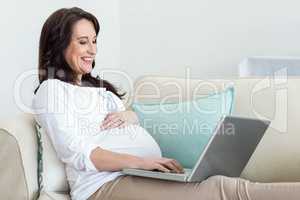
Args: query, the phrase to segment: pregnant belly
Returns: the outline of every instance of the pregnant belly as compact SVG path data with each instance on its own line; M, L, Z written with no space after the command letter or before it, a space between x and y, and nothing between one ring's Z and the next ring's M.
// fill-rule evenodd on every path
M117 128L111 129L104 131L100 132L98 135L93 137L94 143L96 142L101 148L115 152L121 153L125 153L138 156L145 157L161 157L161 151L158 145L151 135L143 128L137 125L130 125L121 129Z

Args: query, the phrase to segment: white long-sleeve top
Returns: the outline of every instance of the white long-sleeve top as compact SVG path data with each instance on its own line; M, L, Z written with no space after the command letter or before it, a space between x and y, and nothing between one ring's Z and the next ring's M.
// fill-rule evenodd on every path
M49 79L42 83L33 99L33 105L36 121L46 130L60 160L65 163L65 167L68 181L70 186L72 199L77 200L85 200L90 196L105 183L116 178L123 174L120 172L98 171L90 159L90 154L92 150L98 147L115 152L129 154L144 157L161 157L161 153L160 148L148 132L138 125L130 125L125 128L117 128L105 130L100 130L100 126L106 115L111 112L124 111L125 107L122 101L113 93L102 88L76 86L56 79Z

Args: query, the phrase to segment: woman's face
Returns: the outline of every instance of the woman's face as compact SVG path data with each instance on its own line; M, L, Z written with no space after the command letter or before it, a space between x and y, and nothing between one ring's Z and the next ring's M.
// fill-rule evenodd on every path
M80 82L82 74L90 73L92 69L92 64L95 58L97 52L96 39L96 33L94 28L93 23L85 19L81 19L74 24L72 28L72 34L70 43L66 49L64 53L65 59L68 64L72 69L78 77Z

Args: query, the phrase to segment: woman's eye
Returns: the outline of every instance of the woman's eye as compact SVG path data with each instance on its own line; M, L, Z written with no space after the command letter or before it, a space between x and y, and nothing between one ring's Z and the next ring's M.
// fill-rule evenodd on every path
M97 42L97 40L94 40L93 43L96 44Z
M79 43L82 45L86 44L86 41L80 41Z

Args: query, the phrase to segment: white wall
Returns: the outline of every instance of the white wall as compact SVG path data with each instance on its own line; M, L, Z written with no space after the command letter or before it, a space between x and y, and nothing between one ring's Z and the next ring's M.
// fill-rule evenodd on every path
M180 0L127 0L120 2L121 67L135 77L146 74L165 75L184 77L185 73L185 68L189 66L192 78L199 78L233 76L237 75L238 71L237 65L243 57L256 55L265 56L300 56L299 42L300 28L300 2L295 0L276 1L270 0L250 0L246 1L236 0Z
M58 8L65 7L79 6L96 15L100 21L102 30L99 39L99 52L97 59L96 74L102 70L119 69L132 79L148 74L184 77L185 73L185 68L189 66L192 78L200 78L232 76L237 75L238 70L237 65L243 57L256 55L265 56L299 56L300 14L298 10L300 3L295 0L276 1L266 0L253 0L249 1L233 0L220 1L214 0L92 0L71 1L67 0L53 1L47 0L39 1L29 0L25 1L11 0L1 6L0 20L1 32L0 39L1 45L0 49L1 67L2 71L0 82L1 109L0 118L13 115L19 111L14 100L14 81L25 71L37 68L39 34L43 23L50 14ZM34 87L33 80L37 83L35 77L30 77L22 84L21 93L22 101L26 104L30 104L32 94ZM119 82L118 86L125 87L127 81L111 74L105 74L104 78L115 82Z
M16 105L14 97L14 89L15 81L25 72L32 70L37 71L38 55L38 45L40 33L43 24L49 15L56 10L63 7L69 7L78 6L94 14L99 19L101 27L98 50L100 52L97 56L97 67L102 66L113 68L119 68L120 53L118 4L118 0L103 0L99 1L93 0L84 0L78 1L62 0L58 1L46 0L41 1L29 0L25 1L11 0L6 2L1 6L0 21L1 30L0 41L1 74L0 83L0 119L5 117L13 115L21 111ZM37 83L37 76L31 76L23 82L19 91L22 101L25 105L30 105L33 91Z

